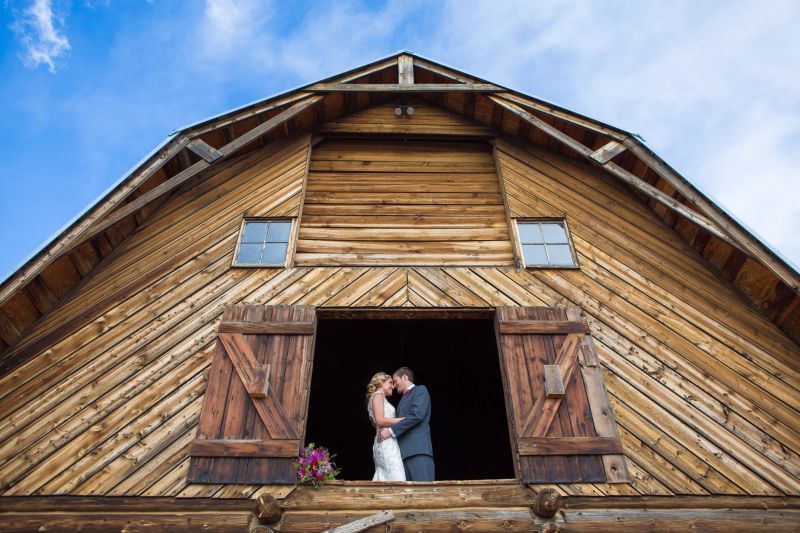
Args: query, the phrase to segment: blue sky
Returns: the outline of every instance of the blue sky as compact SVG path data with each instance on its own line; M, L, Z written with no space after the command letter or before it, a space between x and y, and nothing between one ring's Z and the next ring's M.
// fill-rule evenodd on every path
M796 265L800 263L800 41L795 36L800 23L800 2L686 2L492 1L287 2L216 0L198 1L7 0L0 5L0 239L0 279L6 275L178 127L406 49L642 135L650 147Z

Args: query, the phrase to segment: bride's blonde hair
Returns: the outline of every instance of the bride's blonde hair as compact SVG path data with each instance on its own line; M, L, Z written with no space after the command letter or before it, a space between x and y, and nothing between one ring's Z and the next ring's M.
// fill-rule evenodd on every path
M368 400L387 380L391 379L391 376L384 372L379 372L374 374L367 386L367 390L366 397Z

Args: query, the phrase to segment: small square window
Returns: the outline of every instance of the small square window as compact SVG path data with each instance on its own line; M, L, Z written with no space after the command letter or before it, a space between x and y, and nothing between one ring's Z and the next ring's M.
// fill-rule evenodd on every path
M244 222L235 262L239 266L284 266L290 236L292 221L284 219L269 220L261 219L244 220Z
M517 225L523 257L526 267L575 267L576 263L568 235L565 221L526 221L518 220Z

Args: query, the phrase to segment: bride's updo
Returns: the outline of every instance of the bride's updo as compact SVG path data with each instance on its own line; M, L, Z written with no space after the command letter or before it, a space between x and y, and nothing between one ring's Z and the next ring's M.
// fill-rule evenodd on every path
M379 372L374 374L367 386L366 398L369 399L375 392L379 390L384 383L392 377L384 372Z

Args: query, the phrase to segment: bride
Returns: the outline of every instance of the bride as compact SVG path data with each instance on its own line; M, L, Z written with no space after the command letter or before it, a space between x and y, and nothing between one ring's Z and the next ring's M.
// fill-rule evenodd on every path
M395 408L385 397L392 395L393 385L391 376L383 372L374 374L367 387L367 407L370 421L377 431L373 446L373 456L375 467L374 481L405 481L406 477L399 447L396 439L387 439L382 442L378 442L377 435L381 428L393 426L404 418L395 418L396 413Z

